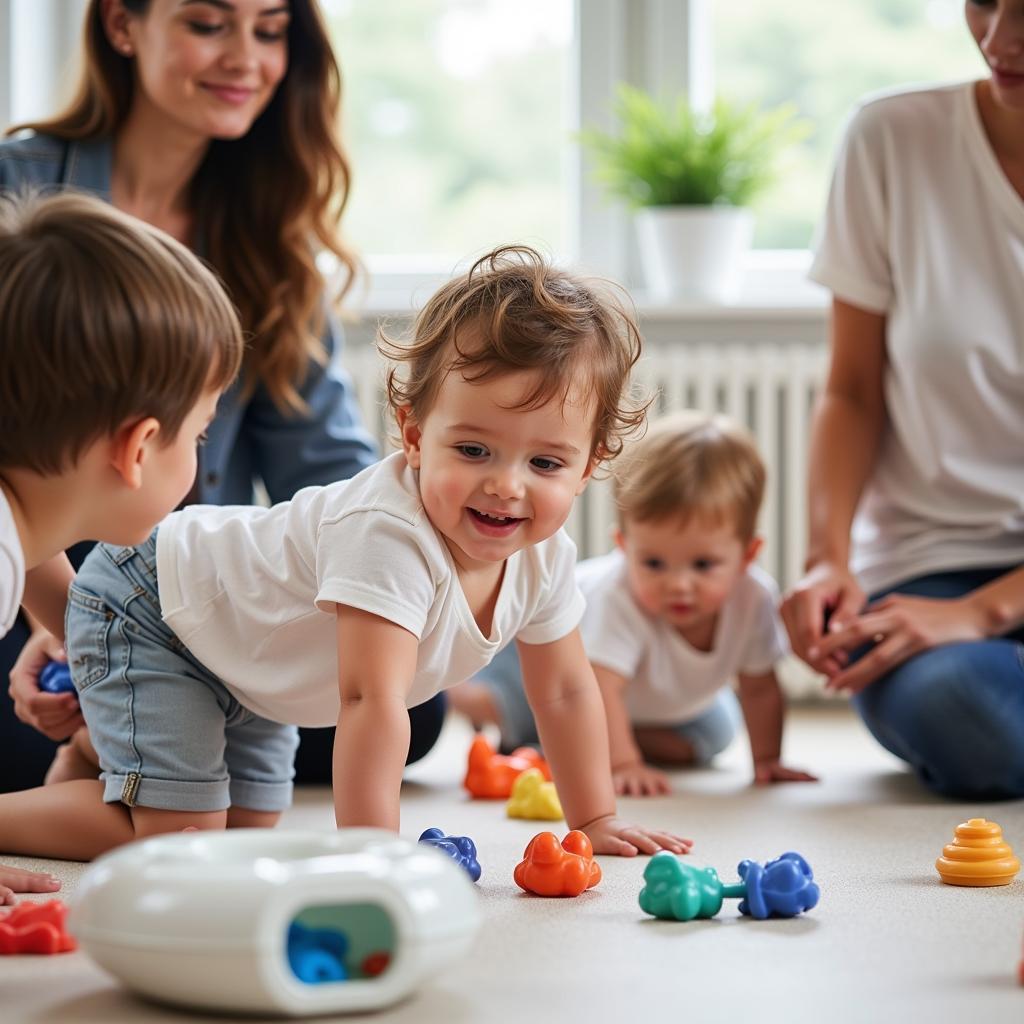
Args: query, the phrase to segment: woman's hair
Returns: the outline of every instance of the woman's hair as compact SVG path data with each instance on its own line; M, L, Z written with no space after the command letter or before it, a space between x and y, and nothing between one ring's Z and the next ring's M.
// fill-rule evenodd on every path
M448 282L430 299L417 318L411 339L391 339L381 332L378 344L383 355L398 364L387 375L388 400L393 410L406 405L421 423L432 407L446 374L456 371L473 383L520 371L540 371L535 388L523 400L521 408L536 408L558 395L563 402L583 395L595 403L593 456L602 461L616 457L625 438L643 423L649 402L639 402L630 390L630 371L641 355L641 336L627 304L603 283L588 281L550 265L538 252L526 246L503 246L480 258L467 273Z
M350 285L358 263L341 239L337 227L349 192L350 166L338 136L341 77L316 0L290 0L287 71L271 100L244 137L232 140L214 139L192 182L192 207L205 256L228 287L250 341L244 365L248 387L261 380L278 407L303 410L300 388L311 357L322 362L326 356L319 336L324 324L323 281L316 265L316 242L337 256L348 274L341 296ZM70 107L53 119L14 126L7 133L28 129L73 141L114 135L125 120L133 102L135 75L131 58L119 54L109 42L101 16L101 0L91 0L85 18L83 75ZM152 0L122 0L127 11L144 16Z
M0 467L22 467L41 474L59 473L76 462L88 445L137 419L153 416L160 422L160 442L170 444L206 388L223 389L234 379L242 360L244 342L235 312L214 274L192 253L169 236L91 196L66 192L47 196L0 194Z
M643 440L629 446L613 471L613 491L621 530L627 530L630 521L643 522L674 520L686 523L695 518L715 523L734 525L738 536L744 543L754 537L766 480L765 468L753 438L747 430L724 415L709 416L693 411L682 411L653 421Z

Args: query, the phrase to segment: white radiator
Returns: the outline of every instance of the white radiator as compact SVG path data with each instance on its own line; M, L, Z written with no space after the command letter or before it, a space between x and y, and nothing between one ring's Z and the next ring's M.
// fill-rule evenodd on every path
M766 541L761 558L762 565L784 588L800 577L806 541L806 458L812 402L826 370L827 350L818 343L740 343L718 342L711 344L649 345L637 369L638 380L659 395L651 413L687 408L723 412L746 424L756 437L769 474L760 527ZM370 345L355 345L346 350L345 358L365 420L384 444L393 427L383 404L383 362ZM568 526L583 558L610 550L614 515L607 481L593 481L577 504Z

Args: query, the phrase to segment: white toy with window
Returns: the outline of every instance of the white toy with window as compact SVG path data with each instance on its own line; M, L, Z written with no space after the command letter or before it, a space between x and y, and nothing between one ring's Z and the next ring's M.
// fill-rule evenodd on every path
M481 920L477 891L465 871L444 853L372 828L313 833L247 829L167 835L136 842L101 857L85 872L72 903L68 926L85 951L101 966L137 993L174 1004L238 1013L272 1013L294 1016L372 1010L392 1004L411 994L416 986L468 951Z

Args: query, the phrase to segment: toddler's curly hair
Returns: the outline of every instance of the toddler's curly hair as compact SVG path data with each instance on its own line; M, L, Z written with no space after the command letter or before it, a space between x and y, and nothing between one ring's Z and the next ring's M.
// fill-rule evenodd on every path
M407 406L420 422L429 412L447 373L457 372L470 382L485 381L506 373L539 370L536 386L524 398L520 408L536 408L554 397L585 396L596 405L591 456L600 462L618 456L625 440L643 424L648 404L630 389L630 374L641 353L641 338L630 301L606 282L587 280L555 267L532 248L522 245L501 246L477 261L468 272L445 284L427 303L417 318L411 339L391 339L381 330L377 345L384 356L395 363L387 374L387 395L392 410Z

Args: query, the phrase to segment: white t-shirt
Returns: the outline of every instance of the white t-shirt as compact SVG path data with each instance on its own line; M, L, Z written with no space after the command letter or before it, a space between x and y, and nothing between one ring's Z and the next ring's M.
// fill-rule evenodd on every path
M785 635L777 614L778 590L771 577L754 565L748 568L720 610L711 651L697 651L671 625L646 613L635 601L627 583L625 557L619 549L608 554L579 563L576 580L586 599L586 610L579 628L589 660L627 679L623 697L631 723L656 724L685 722L699 715L712 704L717 693L739 674L762 674L768 672L787 649Z
M335 604L363 609L399 624L419 638L417 669L407 703L411 708L483 668L515 636L531 644L551 643L574 630L583 612L583 599L574 583L575 546L563 530L536 546L517 551L507 562L488 637L483 636L471 613L447 546L428 519L420 499L417 476L397 452L345 482L300 490L292 500L268 508L199 506L174 513L160 526L157 537L158 584L163 618L196 657L223 682L244 706L272 720L304 726L325 726L337 722L339 703Z
M872 478L861 501L853 533L852 565L869 593L919 575L956 568L1012 566L1024 561L1024 202L1002 170L984 132L972 82L882 96L865 102L853 115L840 153L811 276L846 302L887 316L887 363L884 384L888 423Z
M10 506L4 492L0 488L0 637L6 635L12 627L16 619L23 594L25 581L25 567L23 551Z

